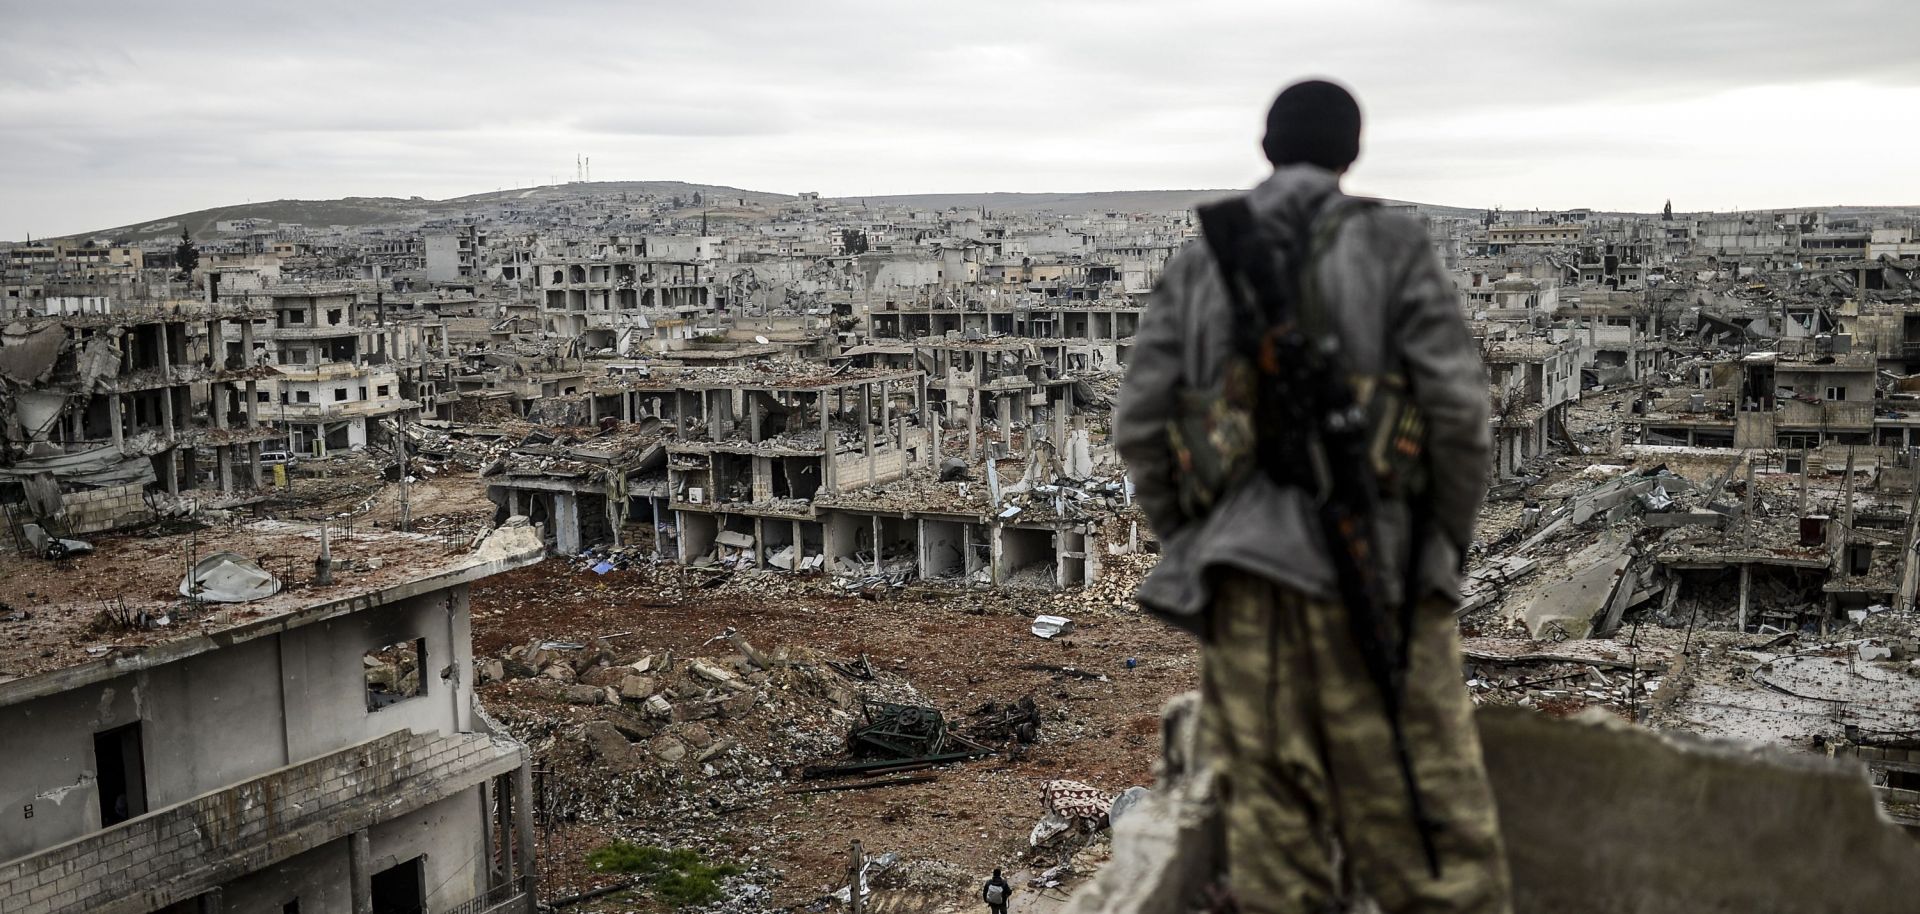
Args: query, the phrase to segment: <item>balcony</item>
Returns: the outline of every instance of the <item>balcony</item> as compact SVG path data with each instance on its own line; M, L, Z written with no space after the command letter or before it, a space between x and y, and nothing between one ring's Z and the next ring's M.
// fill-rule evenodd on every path
M274 366L287 382L313 382L345 379L367 375L371 373L370 367L347 361L335 361L309 365L305 364L283 364Z
M1776 420L1779 427L1865 430L1873 425L1873 404L1869 402L1825 401L1817 403L1810 403L1798 400L1786 400L1781 402L1781 407Z
M196 897L225 883L446 798L521 767L526 752L518 743L481 734L422 734L402 730L149 813L33 855L0 864L0 911L77 912L116 914L152 911ZM524 910L525 883L521 890L473 911L499 911L518 894Z
M326 403L313 403L261 404L257 415L262 422L283 420L311 422L382 416L402 410L419 408L419 404L415 401L394 398L342 401Z

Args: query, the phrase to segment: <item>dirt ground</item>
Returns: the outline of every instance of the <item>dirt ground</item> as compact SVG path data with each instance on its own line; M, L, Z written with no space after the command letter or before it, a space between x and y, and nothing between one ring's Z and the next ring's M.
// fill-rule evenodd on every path
M896 852L930 876L890 906L920 909L966 904L994 866L1019 866L1029 830L1043 811L1039 797L1045 781L1070 778L1112 792L1151 781L1161 705L1196 684L1196 652L1189 637L1135 613L1085 615L1074 634L1049 641L1032 635L1020 601L1005 594L950 595L904 590L880 601L835 595L817 578L810 584L784 575L741 575L712 590L692 585L707 574L671 566L593 574L558 559L477 583L472 597L476 656L498 656L531 638L582 641L608 636L622 647L686 656L725 656L728 645L706 643L730 627L743 632L759 650L806 649L847 660L865 653L876 668L903 679L952 720L989 701L1033 696L1045 717L1039 742L1019 761L996 757L938 769L936 782L871 790L795 795L772 790L745 808L725 808L698 828L708 856L750 863L756 875L777 873L768 906L805 906L844 883L849 841L861 838L869 855ZM672 820L704 783L660 784L639 802L647 813L625 822L547 823L541 837L544 895L550 899L584 891L609 881L584 867L584 854L614 836L654 838L675 833ZM566 712L510 681L481 688L486 705L507 717ZM1071 667L1108 676L1104 682L1030 667ZM636 900L617 896L599 910L631 910ZM1033 911L1047 909L1041 895L1028 892Z

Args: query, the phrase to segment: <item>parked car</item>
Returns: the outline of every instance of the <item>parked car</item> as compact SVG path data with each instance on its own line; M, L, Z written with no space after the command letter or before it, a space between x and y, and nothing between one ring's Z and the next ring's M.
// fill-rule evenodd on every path
M283 464L290 468L297 465L298 459L293 453L282 450L269 450L261 452L260 460L262 465L270 466Z

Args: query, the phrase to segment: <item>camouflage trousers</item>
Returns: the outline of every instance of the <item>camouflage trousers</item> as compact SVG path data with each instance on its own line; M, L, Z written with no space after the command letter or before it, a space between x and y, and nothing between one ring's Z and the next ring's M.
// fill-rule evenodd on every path
M1344 605L1312 599L1254 576L1229 571L1218 583L1203 656L1203 739L1219 777L1229 885L1244 912L1343 911L1364 896L1391 914L1442 912L1509 913L1509 876L1468 697L1459 677L1459 641L1453 615L1439 604L1420 606L1414 626L1402 727L1440 863L1440 877L1431 876L1378 692L1350 635Z

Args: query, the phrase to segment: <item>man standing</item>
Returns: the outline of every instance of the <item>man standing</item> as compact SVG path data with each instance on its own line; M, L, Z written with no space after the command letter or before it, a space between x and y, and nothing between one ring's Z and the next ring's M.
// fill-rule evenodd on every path
M1490 452L1487 381L1452 288L1420 224L1341 193L1338 182L1359 152L1360 111L1350 93L1333 83L1308 80L1282 91L1269 112L1263 148L1275 172L1243 198L1201 209L1204 238L1172 258L1141 323L1115 418L1115 440L1162 547L1162 558L1137 595L1144 606L1202 637L1205 744L1221 781L1228 888L1245 911L1325 911L1367 896L1389 912L1508 912L1509 879L1469 702L1460 681L1455 617L1460 567L1484 493Z
M1011 886L1003 877L1000 869L996 868L992 876L985 884L983 888L983 898L989 906L990 914L1006 914L1011 892Z

